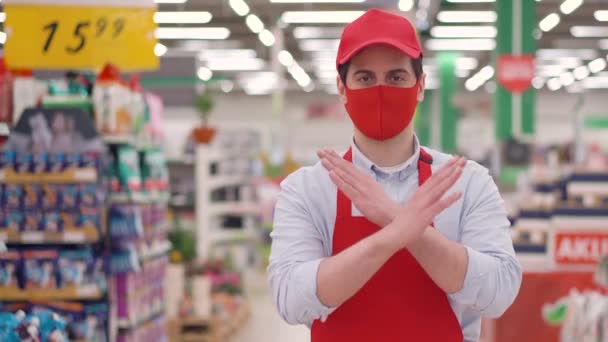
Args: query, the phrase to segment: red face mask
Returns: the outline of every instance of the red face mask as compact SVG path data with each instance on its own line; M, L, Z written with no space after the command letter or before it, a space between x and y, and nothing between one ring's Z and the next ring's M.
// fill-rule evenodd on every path
M348 113L356 128L368 137L377 140L386 140L395 136L405 129L411 122L417 106L418 82L413 87L407 88L388 86L383 85L360 89L353 90L346 87L346 92L347 102L345 106Z

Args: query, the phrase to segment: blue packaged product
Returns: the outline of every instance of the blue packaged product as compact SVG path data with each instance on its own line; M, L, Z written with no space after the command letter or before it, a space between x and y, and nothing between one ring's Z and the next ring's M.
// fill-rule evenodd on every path
M80 214L78 223L78 227L82 228L83 227L93 227L98 230L100 229L101 225L101 221L100 214L98 211L94 210L85 210L83 209Z
M79 222L80 214L71 212L62 212L60 215L62 228L64 231L67 230L72 230L77 229L80 227L78 226Z
M9 251L0 252L0 288L13 288L15 289L19 288L19 280L18 273L21 268L20 265L21 260L20 256L18 252L13 250L7 250Z
M15 152L13 151L0 151L0 169L9 169L14 170L15 166Z
M7 218L7 214L4 210L0 209L0 231L8 228ZM4 208L3 206L2 208Z
M67 184L61 186L61 210L74 210L78 209L79 205L78 200L79 193L79 189L78 185L74 184Z
M8 211L5 218L6 224L7 229L14 231L21 231L24 224L24 214L20 211Z
M79 286L88 285L94 271L94 259L91 251L87 249L80 250L74 250L60 251L59 256L60 282L60 287L65 288L73 286Z
M98 186L95 184L80 184L79 202L82 207L92 208L96 208L99 204L98 197Z
M62 208L60 200L61 198L61 185L55 184L43 184L42 189L42 206L43 210L52 211L56 211Z
M63 231L62 230L62 223L60 215L58 212L46 212L44 215L43 221L43 225L42 229L46 232L54 232L54 233Z
M31 172L39 174L46 172L48 160L49 158L49 154L45 152L41 152L33 155L32 162Z
M82 158L82 154L74 152L71 153L67 153L66 152L63 166L64 164L64 169L71 169L78 168L80 164Z
M24 174L32 172L31 166L32 168L33 164L33 156L31 153L23 152L18 152L20 153L16 153L15 164L14 162L15 168L16 173Z
M23 187L23 194L22 209L27 210L40 210L42 207L42 186L39 184L24 184Z
M24 264L24 284L26 289L57 289L57 283L57 252L53 250L30 250L22 252L22 257Z
M25 232L42 231L44 227L44 219L43 214L39 211L31 211L23 213L23 223L21 227L21 231Z
M19 184L5 184L4 189L4 201L5 208L15 210L22 210L23 196L24 198L23 191L23 185Z
M109 308L107 303L103 302L98 303L94 302L84 304L70 305L59 312L65 317L68 324L68 328L69 337L73 340L80 340L94 342L104 342L108 341L106 330L107 320L109 316Z
M5 207L6 209L5 200L5 184L0 184L0 208L4 209Z
M81 168L96 168L96 170L99 166L99 154L94 152L89 152L82 154L80 159L79 166Z
M47 172L54 173L60 172L64 170L65 153L58 152L56 153L50 153L48 157L47 164Z

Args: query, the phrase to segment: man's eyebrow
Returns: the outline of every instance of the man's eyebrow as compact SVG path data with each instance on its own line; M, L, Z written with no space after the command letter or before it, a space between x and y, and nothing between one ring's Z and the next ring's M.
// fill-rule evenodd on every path
M409 73L406 69L400 68L396 69L393 69L388 71L387 74L392 73L398 73L402 72Z
M357 70L354 74L354 75L362 73L363 74L371 74L369 73L373 74L373 71L365 69L360 69L362 70Z

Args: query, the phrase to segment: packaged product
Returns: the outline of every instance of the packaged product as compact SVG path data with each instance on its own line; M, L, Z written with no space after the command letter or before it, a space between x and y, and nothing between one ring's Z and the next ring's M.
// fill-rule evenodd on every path
M118 175L122 190L128 193L138 192L141 191L141 177L138 152L133 147L127 146L119 146L117 150Z
M56 211L61 209L61 205L60 201L61 195L61 185L57 184L42 184L42 209L46 211Z
M42 211L27 211L23 213L23 223L21 227L21 232L32 232L43 231L44 227L44 217Z
M54 250L30 250L22 252L22 256L24 265L24 284L26 289L32 289L36 290L41 289L57 289L57 283L56 275L57 269L57 252Z
M13 250L7 250L9 251L0 252L0 288L8 288L19 289L19 278L18 273L21 268L20 265L21 258L18 252Z
M12 210L21 210L24 197L24 190L22 184L5 184L3 193L4 197L3 202L6 208Z
M95 118L97 129L104 134L131 134L133 129L133 121L129 108L131 96L129 88L120 79L120 72L114 65L107 64L97 78L93 92L93 101L95 109Z
M43 197L42 188L42 184L23 184L23 192L22 209L25 210L39 211L42 207Z

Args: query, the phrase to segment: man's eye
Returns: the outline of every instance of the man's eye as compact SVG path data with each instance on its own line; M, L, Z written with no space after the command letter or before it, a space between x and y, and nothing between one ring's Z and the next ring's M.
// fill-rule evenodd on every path
M363 76L359 78L359 81L365 83L369 82L371 79L371 77L367 76Z
M406 80L403 77L399 76L392 76L391 79L393 82L400 82Z

